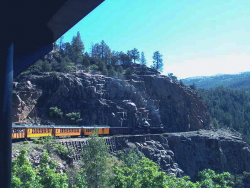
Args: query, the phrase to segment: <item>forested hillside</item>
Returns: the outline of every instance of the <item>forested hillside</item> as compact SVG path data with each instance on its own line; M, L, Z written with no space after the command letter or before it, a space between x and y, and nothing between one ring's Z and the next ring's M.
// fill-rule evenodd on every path
M217 87L217 88L206 90L198 90L200 94L204 99L209 109L212 119L212 124L217 128L225 127L229 127L234 129L240 132L245 135L249 144L250 142L250 92L248 91L230 89L225 87Z
M81 37L79 31L76 36L73 37L71 43L68 42L64 43L63 41L63 37L60 38L57 43L54 44L54 50L44 58L40 60L26 70L23 74L27 74L41 72L63 72L65 73L73 71L84 70L91 73L97 73L114 77L119 77L119 78L123 75L130 75L133 73L129 67L134 63L139 63L142 65L146 66L147 62L144 52L139 52L139 50L135 48L131 49L126 52L112 51L108 45L102 40L101 42L92 45L89 51L85 49L84 43ZM152 54L153 62L152 68L158 71L162 71L163 63L162 55L158 50Z
M243 72L245 73L237 74L228 74L212 76L206 77L207 76L202 77L198 77L183 79L184 84L189 85L193 84L194 83L197 87L198 88L206 89L213 88L220 86L224 86L229 88L236 89L250 90L250 81L249 83L250 77L250 72Z

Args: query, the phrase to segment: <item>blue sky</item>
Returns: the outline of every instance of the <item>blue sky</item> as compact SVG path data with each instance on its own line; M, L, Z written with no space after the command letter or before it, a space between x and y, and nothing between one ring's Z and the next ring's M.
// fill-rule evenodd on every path
M172 72L180 79L195 76L205 76L223 73L236 73L250 70L250 0L106 0L99 6L64 35L64 42L70 42L73 36L79 31L85 45L85 51L89 51L92 43L99 43L102 39L107 43L112 50L127 52L135 47L140 51L144 51L148 64L151 65L153 52L158 50L163 56L164 68L163 75Z

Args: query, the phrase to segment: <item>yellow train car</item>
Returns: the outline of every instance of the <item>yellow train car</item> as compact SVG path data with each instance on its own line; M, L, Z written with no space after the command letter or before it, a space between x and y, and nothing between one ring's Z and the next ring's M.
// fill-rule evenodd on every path
M40 125L38 126L26 126L26 138L44 137L48 136L52 136L52 128L53 128L52 126Z
M81 127L71 126L53 126L53 135L57 137L62 136L80 136L81 134Z
M92 127L88 126L83 126L81 127L82 129L82 135L87 136L91 135L92 133L93 135L94 130L97 129L98 135L108 135L109 133L110 127L108 126L96 126L98 127L90 126Z
M12 125L12 139L21 139L25 138L26 133L25 132L26 127L23 125Z

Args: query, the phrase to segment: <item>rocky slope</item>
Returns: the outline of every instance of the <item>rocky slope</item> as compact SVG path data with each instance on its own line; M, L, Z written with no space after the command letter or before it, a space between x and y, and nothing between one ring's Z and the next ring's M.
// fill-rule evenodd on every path
M30 123L53 124L69 124L64 118L57 120L48 117L49 108L56 106L62 110L66 114L72 112L80 112L82 117L81 125L106 125L118 127L124 127L129 126L134 127L146 125L155 126L164 126L165 130L170 131L187 131L198 130L210 124L210 117L206 107L196 92L185 86L181 86L178 82L170 79L169 77L150 72L145 69L143 74L140 68L134 66L134 72L137 72L138 76L131 76L129 80L113 78L97 74L93 75L82 72L72 74L52 73L47 73L36 75L21 76L16 80L13 98L13 122Z
M212 169L218 173L229 172L232 174L240 174L246 171L250 171L250 147L243 140L241 136L228 130L218 130L214 131L210 130L204 130L200 131L196 131L181 133L168 133L161 135L128 136L124 136L115 138L116 146L118 150L128 147L133 147L133 144L147 157L151 159L160 165L162 170L166 171L168 174L173 173L177 175L183 175L185 174L189 176L193 179L195 179L198 172L207 169Z

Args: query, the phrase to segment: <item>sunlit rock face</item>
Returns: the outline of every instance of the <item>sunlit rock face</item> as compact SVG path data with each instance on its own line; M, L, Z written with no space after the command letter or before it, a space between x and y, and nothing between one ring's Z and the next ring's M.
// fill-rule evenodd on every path
M101 75L92 75L82 72L67 74L60 74L48 73L36 75L21 76L16 80L17 84L15 88L13 111L13 121L17 121L34 123L35 122L43 124L67 124L68 122L63 117L59 119L53 119L48 116L49 108L56 106L62 110L64 115L71 112L80 112L82 117L81 125L108 125L112 127L133 127L144 126L145 124L155 127L163 126L166 131L185 131L198 130L210 124L210 118L206 106L196 92L185 86L181 86L178 82L171 79L156 72L150 72L149 68L142 70L134 66L135 73L137 70L138 76L130 76L130 80L113 78Z

